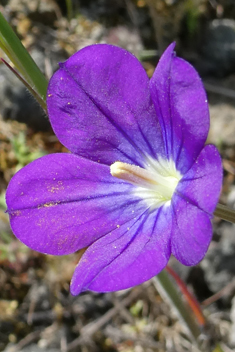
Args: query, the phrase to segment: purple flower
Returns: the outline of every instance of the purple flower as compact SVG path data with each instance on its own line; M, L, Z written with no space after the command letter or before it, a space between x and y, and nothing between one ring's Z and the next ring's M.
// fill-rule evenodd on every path
M94 45L84 48L67 60L53 76L49 84L47 100L50 120L55 133L61 142L72 152L44 156L23 168L11 179L6 196L12 230L17 237L30 248L47 254L60 255L72 253L83 248L87 248L75 270L71 285L71 293L76 294L87 289L102 292L124 289L142 283L160 272L167 264L172 253L184 265L196 265L205 255L212 236L211 218L219 196L222 180L221 160L217 149L212 145L204 145L208 134L209 120L207 99L200 78L191 65L174 55L172 43L164 53L150 81L141 65L133 55L122 49L109 45Z

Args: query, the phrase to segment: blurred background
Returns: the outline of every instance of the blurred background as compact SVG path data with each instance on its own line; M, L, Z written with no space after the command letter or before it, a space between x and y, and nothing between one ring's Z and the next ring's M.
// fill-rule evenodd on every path
M184 325L178 318L171 306L160 297L153 280L127 291L105 294L84 293L77 297L72 297L69 292L69 283L78 258L78 254L58 258L44 255L31 251L14 238L10 230L4 197L7 184L16 171L33 160L45 154L66 151L52 132L48 119L31 96L4 64L0 64L0 351L9 352L81 352L106 352L199 351L189 338ZM171 41L176 41L177 54L191 62L199 72L204 82L210 104L211 126L208 142L216 144L223 158L224 174L224 186L220 201L233 207L235 200L235 0L229 0L8 0L0 0L0 9L38 65L48 79L58 67L58 62L63 61L82 47L96 43L110 43L124 48L135 54L142 63L150 78L161 54ZM208 322L201 334L206 351L235 351L235 226L216 218L213 220L214 236L207 255L198 266L190 268L181 266L173 257L170 263L200 302ZM0 51L0 56L7 58Z

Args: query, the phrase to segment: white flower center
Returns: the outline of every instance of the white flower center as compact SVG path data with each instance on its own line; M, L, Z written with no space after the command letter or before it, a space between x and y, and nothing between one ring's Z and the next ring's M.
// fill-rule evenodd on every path
M144 169L138 166L120 162L116 162L110 166L110 171L112 176L122 179L136 186L134 190L134 194L140 197L146 201L151 210L158 208L165 204L169 205L174 192L182 176L175 166L174 160L167 160L160 158L159 160L155 160L151 158L148 158Z

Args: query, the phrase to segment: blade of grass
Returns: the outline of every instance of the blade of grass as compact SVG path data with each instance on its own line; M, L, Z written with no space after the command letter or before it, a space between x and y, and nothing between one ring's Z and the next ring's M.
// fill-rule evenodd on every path
M45 77L36 64L19 39L11 27L5 19L1 12L0 14L0 48L3 50L24 79L33 90L37 92L40 97L42 101L46 102L46 95L47 87L48 83Z

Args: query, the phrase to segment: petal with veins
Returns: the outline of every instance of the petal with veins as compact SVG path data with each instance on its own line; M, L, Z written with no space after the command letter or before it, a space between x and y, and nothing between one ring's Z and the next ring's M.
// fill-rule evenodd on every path
M98 44L84 48L67 60L53 76L49 84L47 99L48 108L51 124L58 138L69 150L86 158L110 165L118 160L143 166L142 156L146 153L153 157L164 154L161 131L154 107L151 100L149 89L149 80L145 71L139 62L133 55L122 49L114 46Z
M175 56L173 43L166 50L162 56L150 81L150 91L161 126L162 130L168 159L172 158L176 162L176 167L183 175L191 167L203 147L207 137L209 129L209 113L207 99L201 80L194 68L187 62Z
M206 253L212 237L212 231L211 216L206 213L193 204L177 195L175 195L172 200L172 208L174 213L171 240L171 250L173 255L183 264L189 266L196 265L202 260Z
M131 192L133 188L131 184L124 183L110 175L109 167L79 157L71 154L53 154L38 159L19 171L12 179L8 187L6 199L13 232L20 240L31 248L44 253L57 255L71 253L88 246L96 240L146 210L146 204L138 197L134 197Z
M218 201L222 182L222 163L221 158L218 151L216 147L212 145L208 145L203 148L198 158L192 167L184 176L179 183L177 189L177 193L181 195L182 197L206 212L212 214L215 209L216 205Z
M134 220L120 227L100 239L90 246L82 257L76 269L72 280L71 289L71 293L75 295L82 291L89 289L98 292L106 292L128 288L142 283L160 272L166 265L170 256L170 247L169 243L172 223L172 213L165 207L151 213L145 212Z

